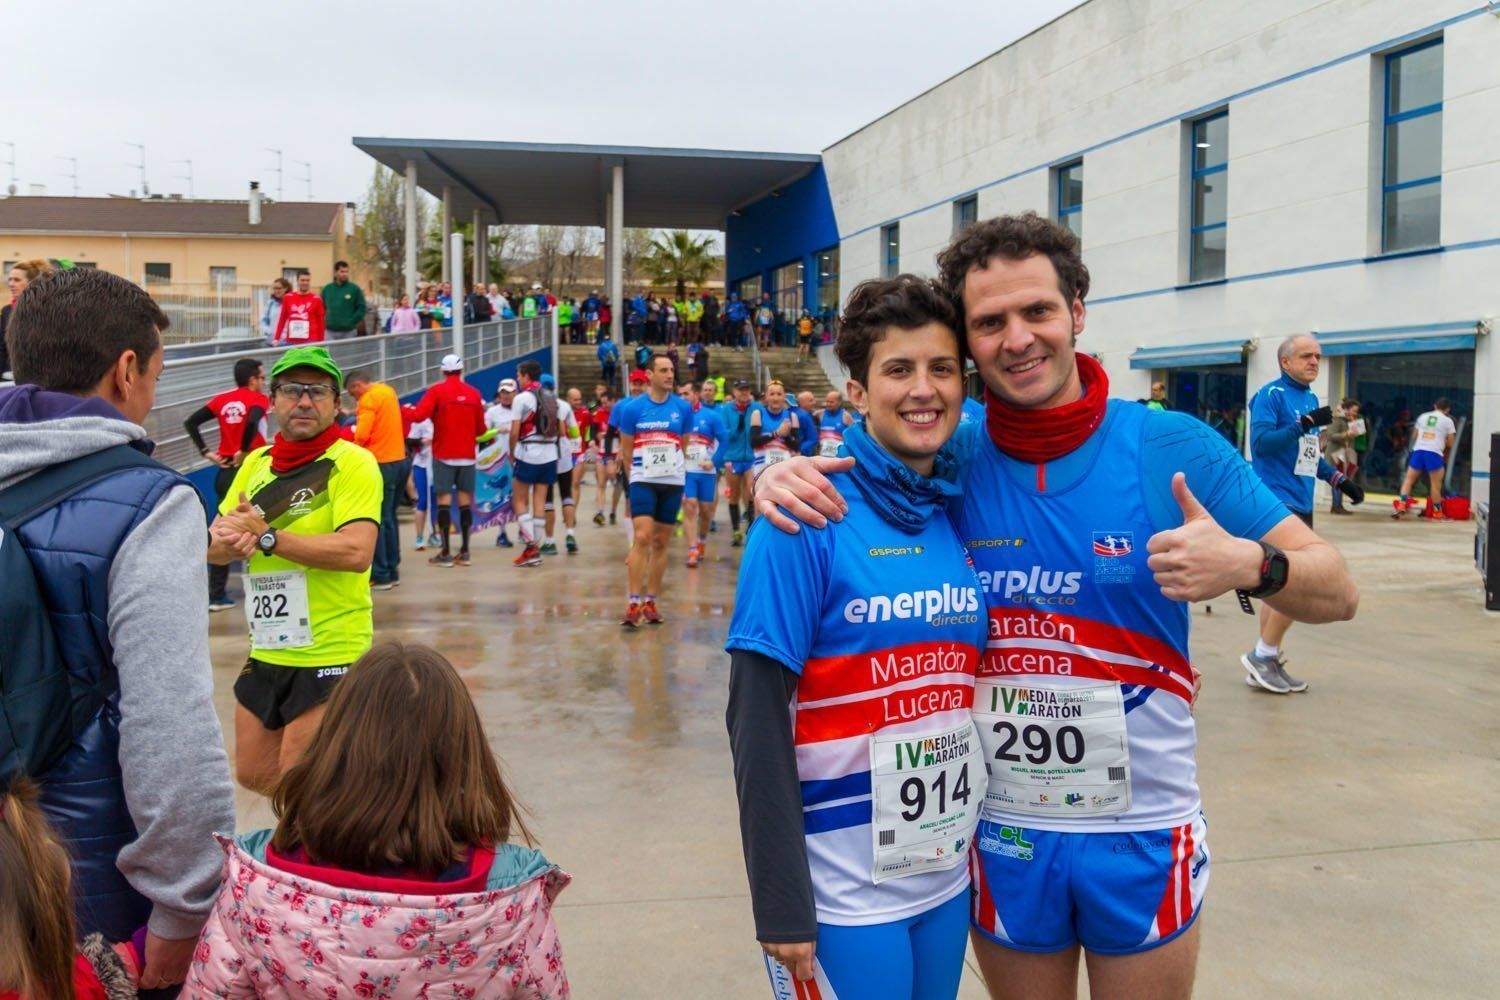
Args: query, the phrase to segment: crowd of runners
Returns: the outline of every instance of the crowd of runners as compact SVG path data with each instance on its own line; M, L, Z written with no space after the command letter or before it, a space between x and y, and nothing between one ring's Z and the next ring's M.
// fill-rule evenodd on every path
M27 961L0 961L0 988L39 998L101 973L195 997L393 995L566 996L567 986L550 905L569 877L536 851L462 681L437 651L376 640L374 595L401 585L402 533L433 568L528 574L556 557L598 558L611 527L629 538L619 580L623 630L662 624L671 608L669 574L699 570L718 536L742 553L728 641L728 727L755 930L776 997L951 998L971 940L992 997L1073 997L1083 960L1093 996L1189 996L1211 859L1196 777L1189 605L1233 592L1248 614L1259 600L1257 645L1241 659L1249 685L1278 694L1304 691L1282 646L1290 623L1349 619L1359 599L1339 553L1311 529L1315 478L1358 505L1363 491L1320 455L1318 430L1333 419L1310 389L1321 357L1315 337L1292 337L1280 350L1281 375L1251 403L1251 462L1195 417L1111 397L1105 369L1074 346L1086 327L1089 275L1071 231L1028 212L973 224L939 256L940 276L868 280L849 294L835 343L850 397L684 376L666 353L635 358L623 399L607 383L563 388L528 359L485 400L456 353L414 402L313 344L227 365L234 384L187 419L187 433L214 467L216 503L205 533L198 492L144 452L167 319L139 287L99 271L60 272L34 281L7 326L18 387L0 390L0 536L8 719L0 818L0 938L34 942ZM248 655L234 685L234 761L227 760L212 697L206 613L232 607L230 566L242 566ZM231 777L274 803L275 828L214 840L235 826ZM509 506L484 551L474 544L497 467L508 472ZM1417 422L1430 451L1447 453L1453 429L1441 407ZM378 965L323 961L351 940L384 956ZM970 365L985 385L984 406L964 394ZM589 495L594 529L579 529L578 507ZM460 920L443 901L471 899Z

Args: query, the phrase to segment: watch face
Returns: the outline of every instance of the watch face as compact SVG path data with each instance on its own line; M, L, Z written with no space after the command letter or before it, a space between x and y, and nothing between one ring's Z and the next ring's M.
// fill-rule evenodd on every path
M268 531L259 537L258 544L262 550L268 550L273 547L276 541L276 535L272 532Z

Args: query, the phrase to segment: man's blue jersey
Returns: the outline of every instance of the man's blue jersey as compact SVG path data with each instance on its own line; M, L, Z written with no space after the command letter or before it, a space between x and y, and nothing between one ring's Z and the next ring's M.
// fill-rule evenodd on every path
M961 427L955 441L966 455L963 502L949 512L975 564L988 605L988 633L974 709L992 773L985 819L1044 830L1153 830L1190 823L1199 808L1192 709L1195 685L1190 659L1188 605L1163 597L1147 565L1147 543L1153 534L1180 526L1182 515L1170 491L1174 472L1185 472L1189 489L1227 532L1243 538L1260 538L1289 514L1220 435L1189 414L1150 411L1136 403L1111 399L1102 425L1076 450L1044 466L1020 462L1001 453L979 425Z
M984 405L975 398L966 396L961 407L960 424L977 424L983 427L986 422Z
M718 410L725 435L719 458L719 463L735 462L743 463L752 461L750 415L758 404L752 401L741 410L732 399L727 399L718 405Z
M719 453L724 443L724 429L717 410L711 405L699 405L693 408L692 419L686 436L685 451L688 474L712 475L716 473Z
M830 477L850 505L846 516L825 529L788 534L757 520L746 544L726 648L762 653L800 676L792 706L795 751L804 807L804 829L818 922L836 924L880 924L920 913L966 890L968 834L941 848L954 857L955 867L874 881L876 832L872 829L872 740L895 733L926 737L968 724L976 668L985 634L983 606L972 567L947 518L934 515L918 533L908 534L890 525L868 503L847 473ZM966 775L973 788L948 782L944 795L983 795L984 774Z
M758 473L767 466L800 453L798 449L792 448L787 439L776 436L775 432L797 412L797 408L788 405L778 414L773 413L762 403L755 403L754 407L760 415L760 433L766 437L766 441L759 445L753 447L754 457L754 469ZM808 432L808 425L799 421L799 428L804 435Z
M629 481L683 486L686 469L684 447L684 437L692 421L692 406L681 397L671 395L661 402L656 402L647 394L632 403L620 422L620 433L633 435Z
M629 408L637 403L640 399L644 398L644 394L636 396L630 396L616 403L611 408L608 420L608 426L620 431L622 421Z
M799 452L805 456L812 456L818 454L818 421L811 412L799 406L789 407L797 413L800 431Z
M818 412L816 449L814 453L824 457L836 457L839 449L842 444L845 425L845 411L841 408L831 411L825 408Z
M1258 476L1287 507L1302 513L1312 512L1315 485L1314 478L1328 479L1334 470L1321 456L1318 429L1304 432L1298 422L1301 416L1319 407L1318 395L1304 384L1284 373L1261 388L1250 401L1250 439L1253 467ZM1299 453L1307 454L1304 470L1317 470L1298 475Z

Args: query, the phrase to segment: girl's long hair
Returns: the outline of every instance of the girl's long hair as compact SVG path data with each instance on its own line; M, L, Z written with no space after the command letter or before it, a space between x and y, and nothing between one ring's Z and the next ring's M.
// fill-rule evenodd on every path
M533 842L519 806L506 786L469 692L453 667L436 651L423 645L388 642L376 645L354 665L336 687L311 745L279 782L271 799L278 821L271 844L280 853L301 846L314 863L369 873L393 866L435 874L461 859L465 846L505 844L517 831L528 845Z
M22 777L0 796L0 990L14 990L30 1000L74 1000L72 973L75 957L74 929L69 858L39 807L36 786Z

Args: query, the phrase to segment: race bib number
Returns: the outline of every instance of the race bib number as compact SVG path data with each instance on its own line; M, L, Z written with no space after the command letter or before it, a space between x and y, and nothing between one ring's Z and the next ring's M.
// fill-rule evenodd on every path
M687 446L686 453L687 461L694 469L707 472L713 471L712 456L706 444L700 441L692 441Z
M972 723L937 733L872 736L871 741L873 881L877 883L933 871L947 870L964 863L983 800L983 750Z
M823 457L837 457L839 449L842 443L842 437L830 436L821 437L819 441L819 455Z
M306 575L298 569L278 572L245 575L246 598L245 607L253 647L260 649L300 648L313 645L313 637L309 617Z
M288 339L297 340L304 340L308 338L310 333L310 323L306 320L289 320L287 326L287 331Z
M655 442L642 445L642 472L644 476L651 477L676 474L682 471L683 455L680 446L674 442Z
M1320 451L1319 446L1319 438L1317 434L1305 434L1299 440L1297 460L1294 469L1294 474L1298 476L1313 476L1317 474Z
M976 686L974 720L980 735L989 775L984 805L1000 813L1066 817L1092 817L1127 811L1130 800L1130 763L1121 685L1108 681L1071 687L1031 687L1018 683L981 679Z
M791 451L778 440L769 442L756 452L756 458L759 465L763 468L791 457Z

